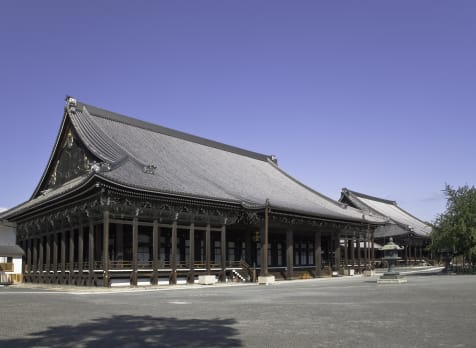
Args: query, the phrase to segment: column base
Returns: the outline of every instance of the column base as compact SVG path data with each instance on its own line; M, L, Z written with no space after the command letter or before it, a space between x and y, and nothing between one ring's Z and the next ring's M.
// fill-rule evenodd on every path
M199 284L202 285L212 285L216 283L217 281L216 276L214 275L199 275Z
M275 276L273 275L269 275L267 276L258 276L258 284L261 285L267 285L271 284L275 282Z

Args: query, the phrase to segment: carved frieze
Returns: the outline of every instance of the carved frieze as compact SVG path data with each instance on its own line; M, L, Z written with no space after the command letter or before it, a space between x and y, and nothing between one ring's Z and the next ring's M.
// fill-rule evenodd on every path
M74 178L84 174L89 171L92 165L92 162L82 144L78 143L75 138L71 129L67 133L65 138L61 144L58 150L57 156L54 161L54 166L49 178L46 189L49 189L57 187Z

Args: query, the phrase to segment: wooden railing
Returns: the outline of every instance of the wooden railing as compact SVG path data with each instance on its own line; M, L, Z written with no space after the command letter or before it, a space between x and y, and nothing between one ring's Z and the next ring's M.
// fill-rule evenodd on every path
M14 267L13 263L0 263L0 271L9 272L13 272L14 268Z
M108 267L110 270L133 269L133 262L129 260L124 261L109 261ZM82 263L74 262L70 268L71 263L65 263L64 268L66 272L70 271L71 269L76 271L80 269L87 271L89 268L89 262L86 261ZM62 270L62 264L60 263L55 264L43 264L37 266L37 271L47 272L45 271L53 272ZM251 267L242 260L240 261L227 261L224 265L228 268L243 268L249 270ZM153 269L153 261L137 261L137 269ZM158 269L172 269L172 261L163 261L159 260L157 266ZM190 269L190 262L186 261L176 261L175 265L177 269ZM194 269L207 269L207 263L200 261L193 264ZM13 264L0 264L0 268L7 272L13 271ZM92 267L96 270L102 269L103 265L102 261L94 261ZM221 263L217 262L210 262L210 268L214 269L221 268ZM32 267L25 265L25 272L33 271Z
M0 271L0 284L9 285L9 284L20 283L23 281L23 275L21 274L7 274L3 271Z

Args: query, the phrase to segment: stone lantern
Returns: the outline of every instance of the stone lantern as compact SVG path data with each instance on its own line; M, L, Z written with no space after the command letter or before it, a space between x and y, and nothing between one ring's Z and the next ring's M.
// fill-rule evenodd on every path
M393 284L406 283L407 280L394 270L395 265L397 260L402 259L398 255L398 251L405 249L399 246L393 242L393 238L389 238L389 242L379 249L379 250L383 251L384 255L383 259L388 262L388 269L377 281L377 283L382 284Z
M440 250L441 257L444 263L445 267L442 272L444 274L453 274L451 263L452 258L453 256L450 248L444 248Z

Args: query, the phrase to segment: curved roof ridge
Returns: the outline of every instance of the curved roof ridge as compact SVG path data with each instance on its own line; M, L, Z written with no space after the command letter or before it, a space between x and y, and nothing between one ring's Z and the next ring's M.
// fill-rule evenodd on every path
M197 136L148 122L137 119L84 103L78 101L78 106L83 106L94 116L136 127L177 138L226 151L245 156L264 161L267 161L271 156L256 152L225 144L220 142Z
M378 201L389 204L392 204L398 207L397 201L385 199L358 192L345 188L343 188L342 191L344 191L359 197L373 200Z
M80 111L72 112L67 112L70 118L76 131L84 144L94 155L108 163L114 163L119 161L123 158L128 155L127 151L124 149L105 133L97 123L92 118L87 109L83 107Z

